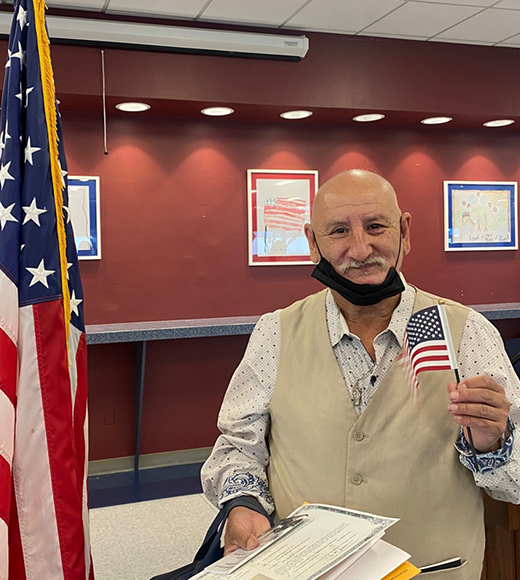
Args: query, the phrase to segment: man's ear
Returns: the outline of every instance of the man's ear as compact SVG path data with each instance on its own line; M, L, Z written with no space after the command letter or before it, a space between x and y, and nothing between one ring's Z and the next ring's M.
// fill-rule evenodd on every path
M311 259L315 264L319 263L320 259L320 255L317 248L315 239L311 224L307 222L304 227L304 232L308 242L310 250Z
M410 238L411 222L412 218L410 212L404 212L401 217L401 226L402 246L403 256L407 255L411 249L411 236Z

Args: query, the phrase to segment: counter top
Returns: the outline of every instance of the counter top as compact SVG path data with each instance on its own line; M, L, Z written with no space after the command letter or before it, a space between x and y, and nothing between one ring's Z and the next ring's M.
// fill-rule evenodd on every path
M101 344L176 339L237 335L250 335L260 316L251 316L178 320L94 325L87 325L86 329L87 339L87 344ZM483 304L470 306L490 320L500 320L520 318L520 303L501 303L499 304Z

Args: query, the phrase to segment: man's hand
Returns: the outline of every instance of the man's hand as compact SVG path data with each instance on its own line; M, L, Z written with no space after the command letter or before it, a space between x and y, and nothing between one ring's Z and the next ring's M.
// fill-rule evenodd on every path
M234 551L239 547L249 550L255 549L259 545L258 536L269 529L271 525L266 517L246 507L237 507L232 509L228 516L224 542L224 556Z
M463 380L460 384L453 382L448 385L448 390L450 401L448 409L457 423L464 426L465 439L469 440L467 434L467 427L471 428L475 448L480 454L500 449L500 439L505 431L509 414L510 404L506 397L504 388L490 377L485 375Z

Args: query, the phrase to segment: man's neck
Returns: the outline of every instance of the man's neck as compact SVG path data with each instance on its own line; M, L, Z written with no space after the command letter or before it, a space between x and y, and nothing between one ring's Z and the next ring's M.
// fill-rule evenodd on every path
M335 291L331 290L334 298L350 329L359 328L360 326L381 332L388 327L393 313L397 307L401 299L401 294L385 299L376 304L367 306L358 306L348 301Z

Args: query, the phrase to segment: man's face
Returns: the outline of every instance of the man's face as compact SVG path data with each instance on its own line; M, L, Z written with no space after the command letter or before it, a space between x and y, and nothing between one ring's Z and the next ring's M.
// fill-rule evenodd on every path
M347 184L343 187L337 185L332 189L320 193L321 198L315 203L312 225L306 224L306 234L309 241L313 261L319 261L319 254L311 232L313 231L322 254L332 265L337 272L350 281L360 284L378 284L384 281L389 269L397 263L402 229L401 250L397 267L399 271L403 256L410 252L409 235L410 215L406 213L401 216L393 193L380 186L375 178L364 183Z

